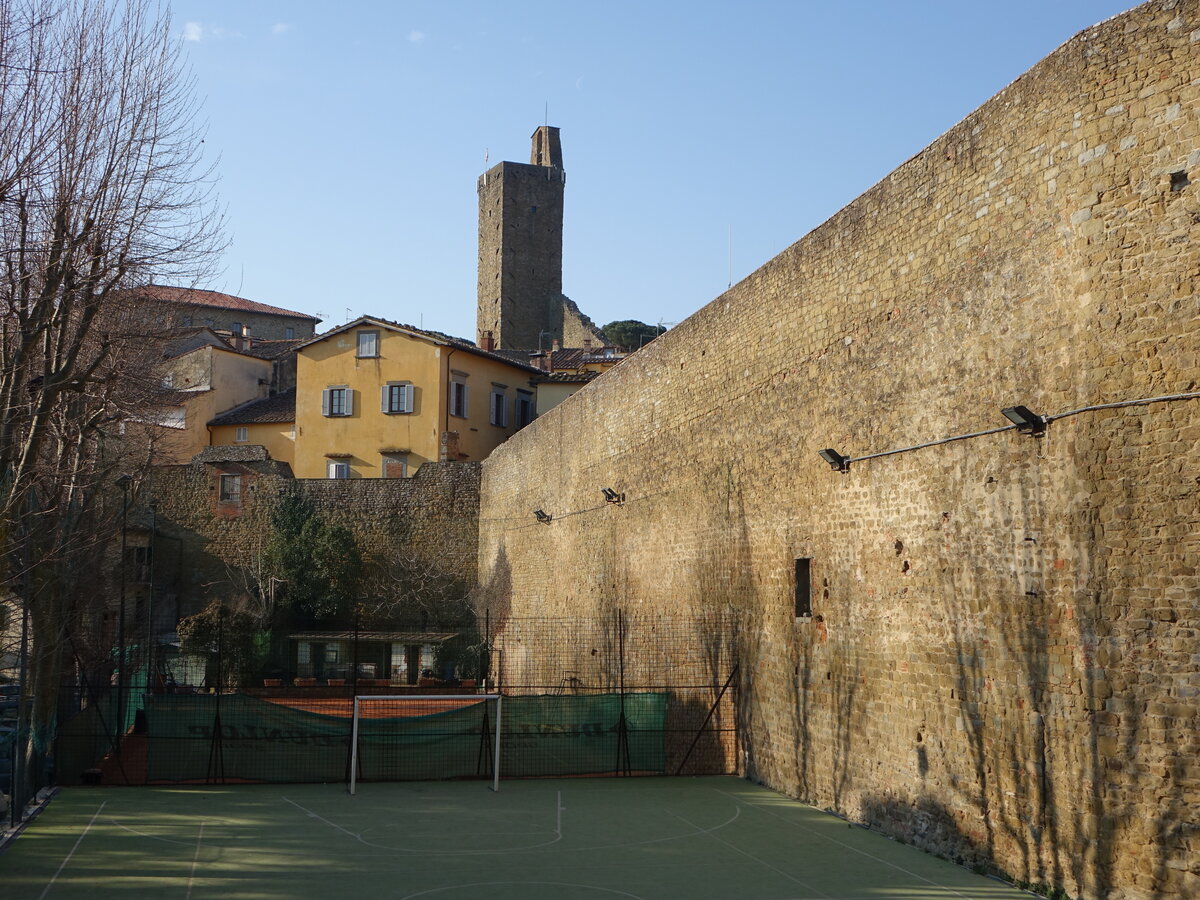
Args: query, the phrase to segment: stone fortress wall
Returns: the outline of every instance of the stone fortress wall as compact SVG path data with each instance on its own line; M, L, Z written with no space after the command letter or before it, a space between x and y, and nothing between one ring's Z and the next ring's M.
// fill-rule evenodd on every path
M751 778L949 857L1091 899L1200 897L1200 503L1200 399L1182 399L1082 412L1053 422L1041 439L1006 430L859 462L841 475L817 457L823 447L856 457L1004 427L1000 409L1021 403L1044 415L1200 389L1200 0L1156 0L1081 33L847 207L697 313L513 437L482 465L479 572L485 598L515 615L601 616L616 608L676 617L702 631L729 614L737 616L742 767ZM795 559L811 558L812 616L795 616ZM624 504L605 503L604 487L625 493Z

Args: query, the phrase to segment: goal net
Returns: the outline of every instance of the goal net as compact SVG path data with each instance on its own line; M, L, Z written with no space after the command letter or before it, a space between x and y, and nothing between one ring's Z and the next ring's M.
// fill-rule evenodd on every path
M497 790L500 776L501 694L441 694L437 695L406 695L358 696L354 697L349 774L349 793L354 794L359 781L425 780L491 777L493 790Z

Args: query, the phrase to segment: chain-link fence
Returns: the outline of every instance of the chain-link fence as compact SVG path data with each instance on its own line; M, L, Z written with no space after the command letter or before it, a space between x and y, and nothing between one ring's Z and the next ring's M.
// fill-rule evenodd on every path
M57 783L145 784L343 781L349 777L356 698L394 698L362 704L358 723L359 779L491 777L495 709L471 697L499 693L504 699L499 741L501 777L660 774L723 774L738 771L735 696L738 636L734 621L625 614L620 610L593 618L494 618L485 611L472 626L437 630L415 627L373 631L353 627L272 631L250 640L218 623L215 642L200 653L171 646L158 647L155 660L133 661L104 684L80 684L78 708L59 723L52 764ZM247 646L257 648L254 666L236 655Z

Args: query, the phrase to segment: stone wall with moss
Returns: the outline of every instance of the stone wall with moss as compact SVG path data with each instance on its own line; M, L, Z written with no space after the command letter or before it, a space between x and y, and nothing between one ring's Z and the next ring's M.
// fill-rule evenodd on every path
M345 526L354 534L361 554L370 561L399 557L421 562L469 586L476 582L479 463L425 463L411 479L295 480L288 465L271 460L235 457L246 448L212 448L211 460L156 468L141 496L156 500L156 594L174 604L173 615L184 616L196 612L213 597L236 592L244 580L238 570L255 568L272 533L271 512L283 491L299 490L313 500L317 511L327 523ZM240 475L240 496L236 502L221 501L221 475ZM148 508L144 504L132 515L142 531L149 526Z

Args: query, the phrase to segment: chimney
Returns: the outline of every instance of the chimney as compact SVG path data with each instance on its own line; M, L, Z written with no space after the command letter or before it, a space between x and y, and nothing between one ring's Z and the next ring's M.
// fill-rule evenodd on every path
M557 352L560 348L560 343L558 339L552 339L552 345L551 352Z
M249 350L251 346L250 333L250 327L243 324L240 329L240 335L235 342L238 349L244 351Z
M584 338L582 342L583 349L590 352L592 349L592 344L593 342L591 338Z
M494 340L494 332L489 330L482 333L481 349L488 351L492 351L495 349Z

